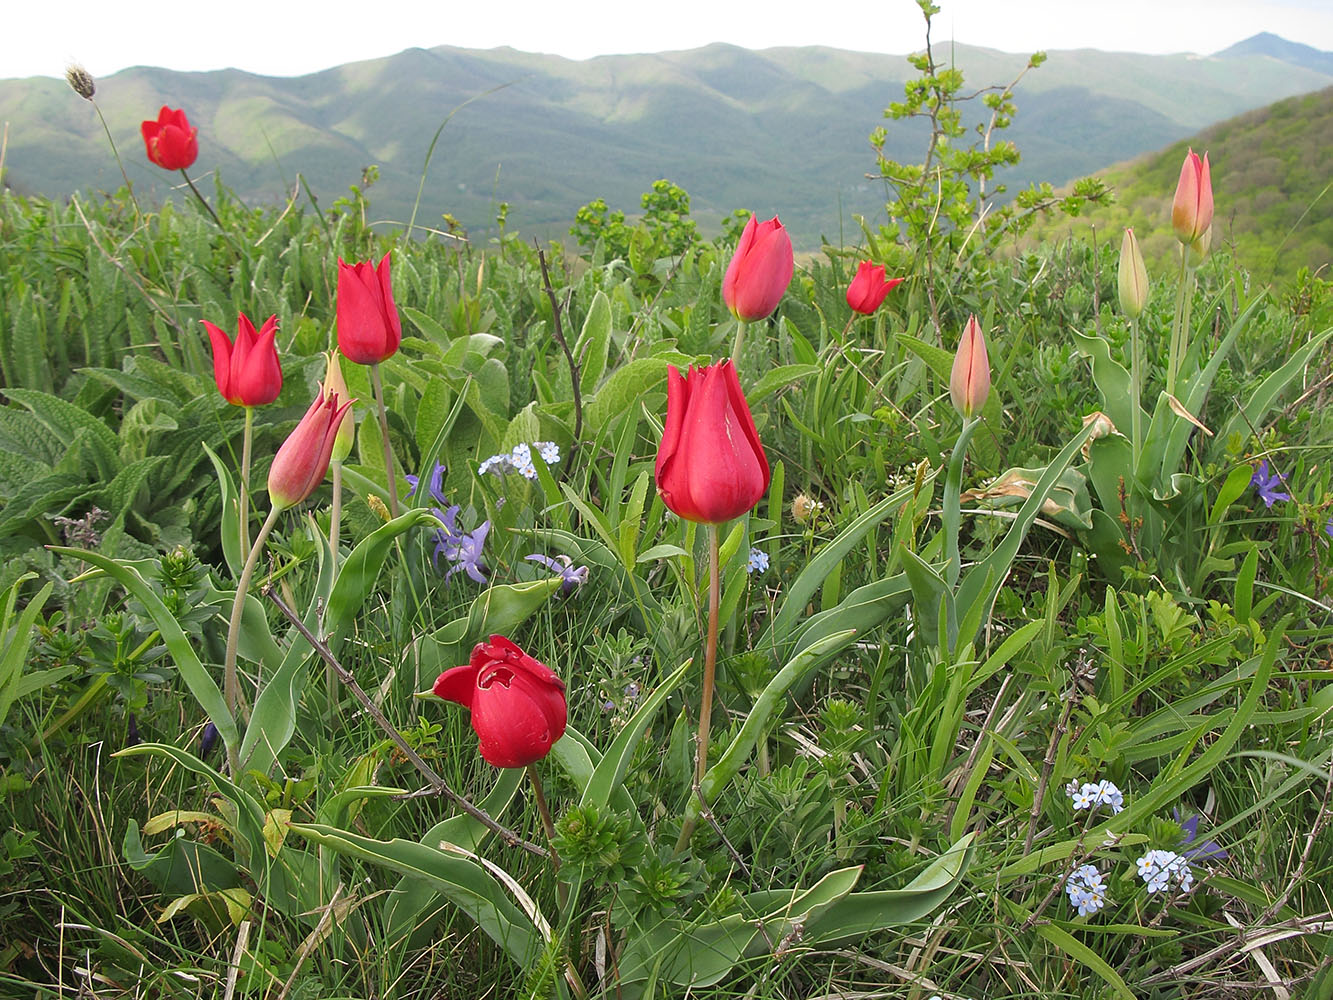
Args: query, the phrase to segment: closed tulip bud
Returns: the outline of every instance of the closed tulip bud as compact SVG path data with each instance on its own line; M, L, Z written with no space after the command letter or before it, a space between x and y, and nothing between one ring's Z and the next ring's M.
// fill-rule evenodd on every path
M1214 210L1213 197L1207 152L1201 158L1190 148L1183 163L1172 207L1172 225L1178 240L1187 246L1195 243L1211 226Z
M339 259L336 310L338 346L343 355L356 364L374 364L385 360L397 351L401 341L401 329L399 315L393 298L390 277L390 254L386 253L377 267L365 261L350 265Z
M950 389L953 404L958 412L966 419L970 419L980 412L988 396L990 385L990 374L988 358L984 336L975 316L970 316L967 323L952 366Z
M885 270L883 266L874 265L869 261L861 261L858 266L857 273L847 289L846 298L849 307L859 313L867 315L873 314L879 307L889 292L902 282L903 278L885 279Z
M1130 318L1137 318L1145 307L1149 291L1147 271L1140 248L1132 228L1126 228L1122 242L1118 271L1118 290L1120 306L1123 313Z
M334 394L327 394L321 386L313 402L297 426L278 450L268 475L268 490L271 504L275 509L282 510L298 504L310 496L326 476L332 451L342 418L352 404L352 400L342 400Z
M794 273L794 256L790 237L776 216L762 223L752 214L743 232L736 251L724 276L722 292L725 304L737 319L748 322L765 318L774 311L786 290Z
M335 463L343 462L350 452L355 436L355 423L353 413L349 406L339 423L330 460ZM330 350L327 356L326 376L323 385L325 393L334 395L339 399L350 400L350 395L338 359L338 352Z
M193 164L198 155L197 129L191 126L184 111L163 105L156 121L146 120L141 123L141 132L145 143L148 160L163 168L170 170L185 169Z
M655 465L655 484L666 506L683 519L701 523L723 523L752 509L768 488L771 471L731 360L715 365L689 369L684 377L673 365L668 368L667 418Z
M249 406L265 405L274 401L280 393L283 382L281 367L275 343L277 316L270 316L257 332L249 317L242 313L238 316L238 332L234 343L218 326L206 320L201 321L208 332L213 352L215 383L223 398L234 405Z
M563 736L568 721L564 684L555 673L503 636L491 635L488 642L476 644L468 664L443 671L432 688L435 695L470 709L472 727L478 735L481 758L499 768L524 767L545 757L554 743Z

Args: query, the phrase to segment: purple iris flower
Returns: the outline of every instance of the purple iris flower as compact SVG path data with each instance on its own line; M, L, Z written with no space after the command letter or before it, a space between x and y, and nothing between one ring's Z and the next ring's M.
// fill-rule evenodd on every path
M428 487L429 493L438 504L445 504L445 499L443 492L443 479L446 469L442 463L436 463L429 480ZM420 482L420 476L409 474L405 476L411 487L406 495L410 498L416 491Z
M453 565L445 574L445 582L458 572L465 572L473 581L484 585L487 581L481 561L483 547L491 526L488 519L471 532L464 532L456 525L460 506L454 505L445 510L435 509L435 513L445 526L435 532L436 545L433 555L433 563L438 571L440 555Z
M1199 814L1194 814L1182 822L1179 810L1173 807L1173 816L1182 829L1181 845L1186 848L1180 852L1186 860L1226 860L1229 856L1226 851L1213 840L1206 840L1195 846L1185 846L1194 844L1197 837L1197 830L1200 819Z
M1285 483L1286 477L1279 472L1274 471L1270 477L1268 466L1268 461L1265 459L1260 461L1254 469L1250 484L1255 490L1258 496L1265 504L1267 508L1271 508L1275 502L1292 500L1290 494L1280 489Z
M553 559L542 554L531 554L523 558L528 561L534 561L561 577L561 596L567 596L585 582L590 574L587 566L575 567L569 556L562 554Z

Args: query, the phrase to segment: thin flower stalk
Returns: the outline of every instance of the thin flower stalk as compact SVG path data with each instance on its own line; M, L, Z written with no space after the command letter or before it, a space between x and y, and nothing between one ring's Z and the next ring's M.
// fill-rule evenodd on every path
M391 516L396 518L399 513L395 465L389 434L384 396L378 362L370 364L372 387L377 406L385 463L389 497L389 508Z
M965 419L951 456L947 472L943 495L942 526L946 549L945 577L950 587L956 586L960 573L960 560L959 537L961 516L960 499L964 461L970 440L980 422L979 416Z
M224 662L224 695L229 712L235 715L241 702L237 666L239 635L245 600L262 549L282 509L274 505L265 520L251 548L237 585L230 618ZM233 777L239 774L236 747L228 747L229 764Z
M698 734L697 738L694 783L695 789L700 786L707 770L707 753L710 735L712 700L713 702L720 609L720 542L718 524L708 523L707 528L709 551L709 614ZM689 843L695 824L688 819L683 826L676 847L676 853L682 852Z

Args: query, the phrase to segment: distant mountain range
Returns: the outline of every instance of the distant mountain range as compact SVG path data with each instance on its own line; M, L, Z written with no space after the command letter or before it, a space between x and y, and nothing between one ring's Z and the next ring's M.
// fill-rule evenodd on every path
M191 172L206 193L211 170L250 203L278 203L292 190L299 171L326 206L377 163L381 180L369 191L372 218L403 223L409 217L430 138L454 108L430 166L418 221L433 226L449 212L480 237L493 229L497 203L509 202L509 225L534 234L563 235L578 207L599 196L632 216L654 180L667 176L692 194L694 215L706 232L735 207L779 215L805 247L855 234L854 213L880 220L886 195L866 136L881 123L888 128L887 153L903 161L921 158L925 128L883 119L883 108L902 97L903 81L916 74L903 57L809 47L754 51L718 44L687 51L574 60L511 50L418 49L294 78L267 77L231 70L197 74L136 67L98 81L96 94L139 195L166 195L180 179L146 163L137 125L164 104L185 109L200 131L200 156ZM1237 113L1333 85L1333 56L1265 33L1209 57L1055 50L1016 90L1019 113L1007 134L1024 154L1021 164L999 179L1013 191L1033 181L1062 182L1176 141ZM0 126L9 125L4 181L16 191L56 196L119 187L121 177L93 108L57 79L0 80ZM962 68L969 86L1006 83L1020 72L1028 56L944 43L935 55Z

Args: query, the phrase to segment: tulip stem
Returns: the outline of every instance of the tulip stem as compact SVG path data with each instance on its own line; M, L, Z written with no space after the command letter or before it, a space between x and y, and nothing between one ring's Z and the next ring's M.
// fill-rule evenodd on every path
M1139 472L1138 466L1142 448L1142 413L1141 409L1142 377L1139 318L1135 316L1130 318L1131 344L1131 393L1132 451L1131 474L1133 479L1137 479Z
M961 482L966 451L971 438L980 421L978 417L965 418L951 456L946 477L943 496L942 527L946 550L945 579L951 588L956 585L960 574L961 564L959 548Z
M709 616L698 733L696 747L695 775L693 783L694 789L700 789L707 769L707 755L710 733L712 700L713 702L720 605L720 545L718 525L709 523L707 527L709 550ZM676 846L676 853L680 853L687 846L696 824L687 817Z
M1169 351L1166 391L1170 396L1177 397L1177 383L1180 367L1183 362L1188 342L1188 328L1192 310L1194 271L1189 266L1189 247L1182 245L1181 252L1181 268L1177 299Z
M329 543L331 567L330 578L336 586L337 580L340 543L340 526L342 510L342 462L334 462L331 467L332 477L332 502L329 533ZM326 690L330 715L336 715L341 694L339 677L334 667L326 663ZM321 632L324 624L321 620Z
M737 330L734 342L731 356L735 365L739 368L741 361L741 352L748 324L747 321L738 319L737 324Z
M399 514L395 466L389 435L383 389L379 372L379 365L377 361L370 366L372 386L377 406L384 454L389 496L389 506L391 517L396 518Z
M525 768L533 790L535 804L539 812L548 843L552 868L557 878L557 893L560 906L562 910L568 906L568 886L559 880L561 864L555 845L555 828L552 816L544 795L542 784L535 765L530 764Z
M224 663L224 694L228 710L235 716L240 702L240 694L237 670L237 656L240 630L245 599L261 551L280 513L280 508L274 507L270 511L251 548L237 585L230 618ZM227 746L228 757L232 778L239 777L237 747Z
M248 532L250 471L252 452L253 424L253 406L244 406L245 416L240 482L239 514L240 552L247 552L250 547L249 530Z
M217 214L214 210L204 198L195 185L184 168L180 171L190 189L197 199L220 229L226 234L226 230Z

